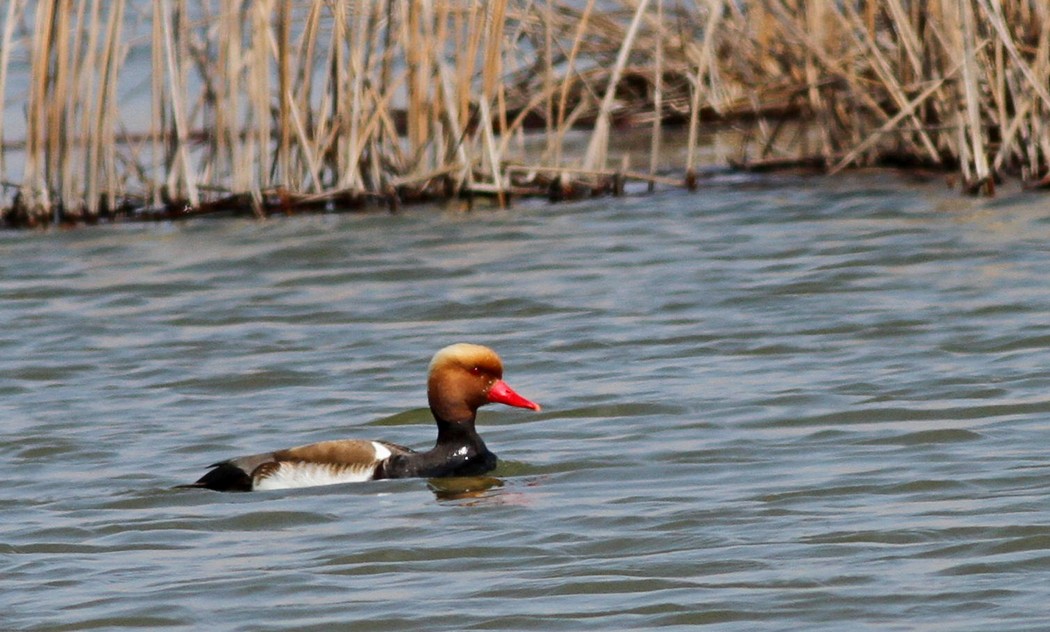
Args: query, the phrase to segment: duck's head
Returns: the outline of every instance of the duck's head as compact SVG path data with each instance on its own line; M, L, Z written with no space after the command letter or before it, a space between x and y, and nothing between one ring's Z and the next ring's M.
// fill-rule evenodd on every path
M445 347L436 353L430 363L427 387L428 399L432 411L439 421L454 422L473 421L479 407L489 403L498 403L540 411L540 406L518 394L502 380L503 368L499 356L490 348L475 344L459 343Z

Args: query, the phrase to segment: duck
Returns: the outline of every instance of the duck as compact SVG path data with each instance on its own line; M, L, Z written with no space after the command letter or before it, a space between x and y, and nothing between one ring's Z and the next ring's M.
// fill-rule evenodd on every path
M433 448L423 452L382 440L347 439L331 440L229 459L216 463L196 482L178 487L240 492L283 489L387 479L479 476L495 469L499 460L487 447L474 426L478 408L493 402L540 412L541 406L516 393L503 379L503 364L496 352L485 346L469 343L457 343L439 349L428 366L427 391L429 407L437 426L437 439Z

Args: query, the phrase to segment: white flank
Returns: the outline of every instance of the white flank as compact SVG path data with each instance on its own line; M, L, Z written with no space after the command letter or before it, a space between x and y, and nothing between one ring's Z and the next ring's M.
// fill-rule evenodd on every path
M330 464L298 462L284 462L271 474L263 478L257 478L253 483L253 490L268 490L285 489L367 481L371 480L377 463L363 464L353 467L334 467ZM389 450L384 447L383 450L389 454Z

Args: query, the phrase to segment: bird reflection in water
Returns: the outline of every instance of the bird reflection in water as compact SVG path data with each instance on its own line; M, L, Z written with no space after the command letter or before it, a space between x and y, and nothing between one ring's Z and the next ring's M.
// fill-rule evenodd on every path
M529 489L541 486L548 477L544 476L521 478L514 478L509 486L504 479L490 476L475 476L473 477L455 477L433 478L428 480L428 487L435 495L437 501L455 501L467 506L488 505L512 505L525 506L532 505L537 499L537 490Z
M451 501L477 499L485 498L493 495L491 491L504 487L504 480L495 477L485 476L477 476L473 477L457 477L433 478L428 480L428 486L439 501Z

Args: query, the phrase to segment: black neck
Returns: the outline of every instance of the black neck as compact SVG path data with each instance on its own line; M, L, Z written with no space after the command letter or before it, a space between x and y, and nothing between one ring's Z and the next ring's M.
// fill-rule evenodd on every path
M484 443L476 431L474 417L467 421L459 422L448 422L438 418L436 422L438 431L437 441L433 450L438 450L445 446L455 450L464 446L484 450Z

